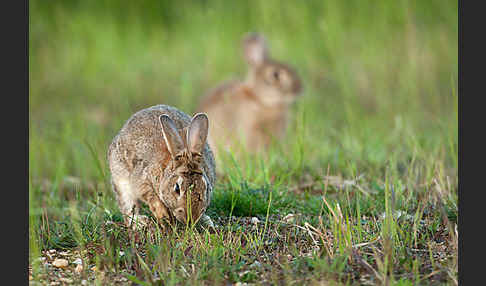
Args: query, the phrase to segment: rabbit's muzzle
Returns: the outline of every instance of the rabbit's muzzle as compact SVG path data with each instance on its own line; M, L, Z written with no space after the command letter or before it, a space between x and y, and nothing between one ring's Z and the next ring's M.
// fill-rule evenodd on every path
M186 224L190 221L192 223L196 223L202 215L203 211L199 211L204 209L200 208L196 208L194 207L189 209L189 211L186 211L186 208L182 207L178 207L180 208L176 208L173 212L173 216L180 222Z

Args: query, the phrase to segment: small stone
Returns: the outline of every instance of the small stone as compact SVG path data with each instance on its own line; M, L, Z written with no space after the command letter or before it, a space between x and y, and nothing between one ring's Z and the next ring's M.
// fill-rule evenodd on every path
M82 263L82 262L81 258L77 258L77 259L73 261L73 264L76 264L81 265Z
M56 250L54 249L52 249L48 251L50 254L55 254L56 252Z
M250 270L246 270L239 273L240 278L241 277L242 277L246 274L251 272ZM236 282L238 283L233 285L247 285L245 284L237 284L242 282Z
M87 280L83 280L81 281L81 285L85 286L83 285L88 285L88 284Z
M261 221L256 217L252 217L251 220L251 221L253 224L257 224Z
M63 268L67 267L69 263L68 262L66 259L57 259L51 264L54 266L58 268Z
M82 272L83 270L83 266L80 264L78 264L75 269L74 271L78 274Z
M254 263L250 265L250 268L260 268L261 267L261 263L257 261L254 262Z
M293 214L287 214L282 220L287 223L293 223L295 220L295 215Z
M66 278L62 277L58 279L62 282L69 283L67 284L73 283L73 280L69 278Z

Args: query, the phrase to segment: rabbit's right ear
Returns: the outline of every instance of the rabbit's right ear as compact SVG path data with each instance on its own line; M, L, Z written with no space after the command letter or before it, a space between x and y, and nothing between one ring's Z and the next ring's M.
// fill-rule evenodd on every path
M203 154L203 149L206 143L208 132L209 120L206 114L202 113L197 113L192 119L187 134L187 140L190 153L196 153Z
M184 149L184 144L182 139L179 134L174 122L169 116L164 114L159 117L159 121L161 125L163 135L167 148L169 152L173 158L181 151Z
M268 49L265 38L261 35L257 33L250 33L244 38L243 43L244 56L247 62L251 66L257 66L261 65L268 56Z

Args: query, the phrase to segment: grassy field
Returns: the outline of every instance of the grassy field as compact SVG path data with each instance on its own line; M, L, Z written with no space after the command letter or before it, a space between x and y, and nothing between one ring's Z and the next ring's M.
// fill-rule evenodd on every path
M90 285L127 285L134 282L143 285L219 285L252 283L267 285L427 285L436 284L457 285L458 93L458 1L374 1L372 5L362 1L184 1L139 1L124 5L116 1L31 1L30 5L29 48L29 276L31 285L60 285L72 283ZM193 114L198 100L204 93L223 81L244 76L246 72L239 45L241 37L250 30L266 34L273 56L294 66L303 79L303 95L293 108L293 116L286 140L274 145L266 156L236 161L221 157L223 174L219 177L208 213L217 225L215 234L200 228L177 227L165 233L155 224L143 233L141 243L130 242L110 186L106 152L111 140L131 114L143 108L162 103L175 106L189 114ZM69 261L67 268L55 268L53 261L63 257Z

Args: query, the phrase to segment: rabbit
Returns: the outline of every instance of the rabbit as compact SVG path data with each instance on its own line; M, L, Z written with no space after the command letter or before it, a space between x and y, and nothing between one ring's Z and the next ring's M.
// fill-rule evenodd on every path
M271 142L272 138L280 139L284 136L288 120L291 105L301 93L302 87L300 76L290 66L275 60L270 57L265 38L260 33L250 33L244 37L242 42L243 54L248 66L248 74L244 81L234 80L223 84L208 92L200 101L197 111L206 113L212 120L208 140L218 158L218 148L237 150L236 148L244 148L250 153L255 153L266 149Z
M143 202L148 205L155 218L159 221L166 220L170 222L176 220L186 224L190 221L196 223L199 219L211 227L215 227L210 218L204 214L211 201L213 188L215 181L215 163L214 156L206 140L208 132L209 120L205 113L196 113L191 119L188 115L173 107L165 105L157 105L139 111L132 115L114 138L108 149L107 154L111 176L111 183L120 209L125 218L125 223L129 226L146 225L148 221L146 216L139 215L139 201Z

